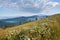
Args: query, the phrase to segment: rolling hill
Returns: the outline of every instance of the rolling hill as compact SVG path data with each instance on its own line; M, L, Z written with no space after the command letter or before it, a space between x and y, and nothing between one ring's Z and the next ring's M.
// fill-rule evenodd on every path
M42 19L32 22L24 24L14 27L3 29L0 30L0 40L60 40L60 14L55 14L57 15L53 15L47 18Z

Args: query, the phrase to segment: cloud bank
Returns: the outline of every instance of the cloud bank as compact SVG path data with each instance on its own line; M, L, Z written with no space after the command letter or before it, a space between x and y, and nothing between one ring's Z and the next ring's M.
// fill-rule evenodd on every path
M33 13L37 13L42 12L46 10L48 10L57 6L60 6L60 3L51 1L52 0L0 0L0 8L8 8L13 9L19 11L29 12Z

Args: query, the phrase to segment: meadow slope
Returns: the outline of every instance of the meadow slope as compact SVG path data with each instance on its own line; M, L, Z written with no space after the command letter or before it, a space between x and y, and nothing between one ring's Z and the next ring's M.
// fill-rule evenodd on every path
M51 16L50 17L38 20L37 20L33 22L31 22L24 24L14 27L3 29L0 30L0 40L60 40L60 14L55 15Z

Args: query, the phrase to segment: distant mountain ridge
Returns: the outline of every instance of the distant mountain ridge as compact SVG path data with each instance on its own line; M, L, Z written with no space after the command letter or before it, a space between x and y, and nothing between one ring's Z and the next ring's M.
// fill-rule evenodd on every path
M25 22L34 21L37 19L35 18L39 19L48 17L46 15L42 16L34 15L35 16L23 17L25 16L13 18L7 19L0 19L0 27L5 26L9 27L7 26L11 25L9 26L13 26L16 25L14 26L19 25L25 23Z

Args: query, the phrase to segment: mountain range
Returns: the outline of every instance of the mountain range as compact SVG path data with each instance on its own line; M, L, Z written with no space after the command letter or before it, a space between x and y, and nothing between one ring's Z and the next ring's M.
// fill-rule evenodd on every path
M26 22L33 21L44 18L49 17L45 15L38 16L40 15L33 15L35 16L31 16L25 17L25 16L13 18L4 19L0 19L0 27L4 26L8 27L9 26L14 26L26 23Z

